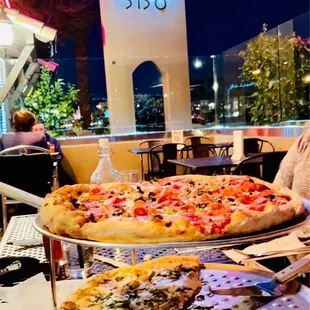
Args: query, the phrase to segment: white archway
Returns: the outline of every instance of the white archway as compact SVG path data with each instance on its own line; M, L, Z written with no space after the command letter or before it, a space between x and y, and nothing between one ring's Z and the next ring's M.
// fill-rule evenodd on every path
M190 90L188 61L186 25L184 0L166 0L166 6L164 10L159 10L153 5L144 10L133 4L128 8L128 0L100 0L101 16L104 34L104 51L108 101L109 109L111 113L110 121L111 133L127 133L135 131L135 118L132 73L140 64L146 61L153 61L162 73L166 126L166 130L188 129L192 127L191 120Z

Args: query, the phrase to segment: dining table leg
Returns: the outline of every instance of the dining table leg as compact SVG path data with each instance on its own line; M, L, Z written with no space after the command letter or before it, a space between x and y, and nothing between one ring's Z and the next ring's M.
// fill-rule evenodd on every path
M57 310L57 298L56 279L56 270L54 252L54 243L52 239L50 238L48 238L48 243L50 255L50 278L52 294L53 304L54 310Z
M143 158L143 154L140 154L140 159L141 169L142 177L141 175L141 180L144 180L144 167Z

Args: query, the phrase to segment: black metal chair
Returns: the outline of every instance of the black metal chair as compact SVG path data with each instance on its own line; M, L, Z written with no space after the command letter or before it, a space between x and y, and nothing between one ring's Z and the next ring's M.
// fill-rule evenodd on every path
M0 152L0 181L7 184L23 190L35 195L42 197L51 192L53 186L58 187L58 183L57 175L53 175L53 170L58 167L53 166L53 161L49 152L49 150L34 146L22 145L6 149ZM7 225L7 205L14 205L22 203L15 200L9 200L5 195L1 195L3 223L3 228L5 229ZM32 212L36 210L31 207L25 207L22 211Z
M258 138L245 138L244 141L244 153L245 155L250 154L254 154L261 153L263 149L266 145L270 147L274 153L275 149L272 143L266 140L265 140Z
M270 152L258 154L249 157L245 159L238 165L233 174L238 175L248 175L256 177L268 182L273 182L278 171L281 162L287 153L287 151L277 151L273 152Z
M186 145L181 151L181 158L201 158L208 157L210 156L210 152L209 145L207 144L199 144L195 145Z
M147 169L148 169L145 173L144 171L143 179L148 180L149 180L151 175L152 175L152 171L151 171L153 168L155 173L159 171L158 160L158 154L150 153L148 154L147 155ZM152 140L146 140L140 143L139 147L142 148L148 148L150 149L157 145L162 144L160 145L164 144L164 140L156 139ZM140 156L142 156L141 160L141 164L142 166L144 165L143 160L143 155Z
M191 137L187 137L184 142L187 146L188 145L190 141L190 145L195 145L209 143L211 142L211 139L207 137L203 136L189 136Z
M168 162L168 160L173 159L177 159L178 157L179 152L182 152L182 150L185 146L185 144L177 143L166 143L168 144L157 145L151 148L150 153L157 162L155 167L154 168L152 160L151 162L151 178L161 178L176 175L177 171L177 169L176 165L173 165ZM160 157L158 153L158 148L162 148L162 153ZM159 167L158 171L156 171L156 167Z

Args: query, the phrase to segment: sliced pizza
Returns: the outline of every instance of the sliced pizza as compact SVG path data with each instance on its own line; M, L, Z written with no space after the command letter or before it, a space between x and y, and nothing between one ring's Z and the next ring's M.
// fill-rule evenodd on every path
M60 310L94 310L117 309L154 310L152 309L165 310L173 310L186 309L191 303L195 299L195 295L200 291L201 287L199 258L187 256L173 256L171 257L164 257L133 266L120 268L107 272L101 274L88 281L84 286L75 292L61 305Z

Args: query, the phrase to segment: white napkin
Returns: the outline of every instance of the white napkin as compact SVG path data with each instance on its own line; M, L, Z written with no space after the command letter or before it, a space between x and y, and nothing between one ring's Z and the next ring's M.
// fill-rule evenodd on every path
M294 232L289 235L284 237L278 238L271 241L259 244L253 245L248 247L243 250L236 250L234 249L223 251L225 255L237 263L240 264L240 263L248 266L256 261L261 260L267 258L273 258L291 255L301 253L306 253L310 250L305 244L300 241ZM257 255L257 257L251 258L250 254L251 255Z
M267 255L265 254L272 253L281 251L290 251L300 249L306 247L298 238L295 233L291 233L290 235L284 237L278 238L268 242L263 243L250 246L241 251L243 252L242 253L249 255L262 254Z
M37 275L12 288L0 288L0 298L9 303L5 304L0 304L0 310L31 310L35 309L46 310L54 310L53 305L52 297L51 286L50 282L47 282L42 272ZM59 305L70 293L78 288L83 284L83 280L69 280L57 282L57 304Z

